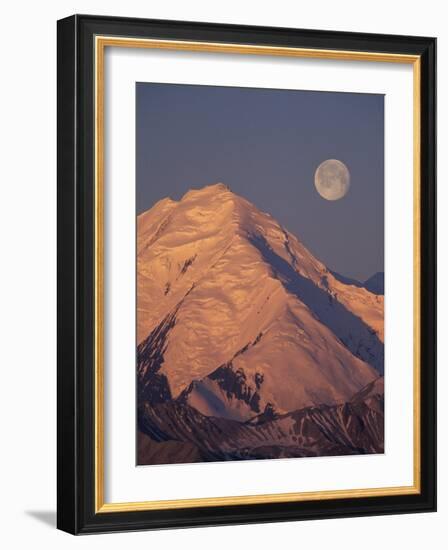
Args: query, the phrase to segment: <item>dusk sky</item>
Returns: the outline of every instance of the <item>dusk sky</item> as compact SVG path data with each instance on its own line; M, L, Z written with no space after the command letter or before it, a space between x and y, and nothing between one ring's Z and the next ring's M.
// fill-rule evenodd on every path
M309 250L329 268L343 275L363 281L378 271L384 271L384 99L383 95L163 84L136 83L136 191L137 213L145 211L167 195L178 201L189 189L222 182L264 211L268 212L305 244ZM317 192L314 183L314 174L320 163L327 159L339 159L349 168L352 184L346 196L338 201L326 201Z

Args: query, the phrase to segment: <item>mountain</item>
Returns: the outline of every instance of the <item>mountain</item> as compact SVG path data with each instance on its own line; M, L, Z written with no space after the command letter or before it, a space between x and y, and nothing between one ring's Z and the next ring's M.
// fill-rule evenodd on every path
M369 291L375 294L380 295L384 295L384 272L377 272L372 276L364 282L363 286Z
M366 289L370 292L379 295L384 295L384 272L378 272L373 275L369 278L363 282L350 278L344 276L334 271L331 271L332 275L338 280L346 285L350 285L358 287L362 287Z
M384 449L384 380L381 376L361 390L348 402L337 405L324 405L306 408L281 415L263 413L246 422L240 422L219 417L204 416L194 408L177 401L170 401L155 406L145 403L139 414L140 440L138 464L261 459L382 453Z
M137 218L137 349L139 424L142 430L142 448L151 448L151 461L161 454L153 451L159 434L159 442L190 441L188 451L182 451L191 461L206 454L196 438L188 439L187 434L206 425L211 431L199 432L214 449L210 456L244 458L252 455L254 434L276 425L283 434L285 422L290 424L306 412L306 423L319 424L318 412L334 419L349 413L344 407L359 411L351 401L356 394L380 378L383 373L383 318L384 298L360 287L344 283L311 254L301 242L274 219L221 183L187 192L179 202L165 198ZM301 447L289 439L267 438L264 453L268 457L277 453L334 454L341 451L341 441L335 443ZM213 441L211 423L226 432L242 431L225 450ZM381 442L363 449L380 449ZM247 435L246 447L241 433Z

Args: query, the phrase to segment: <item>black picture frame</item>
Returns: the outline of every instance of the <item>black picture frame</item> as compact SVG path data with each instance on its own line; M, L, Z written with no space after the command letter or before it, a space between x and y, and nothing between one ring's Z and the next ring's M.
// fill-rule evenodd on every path
M77 15L58 21L58 128L58 385L57 416L58 420L57 527L72 534L299 520L436 511L436 136L436 42L435 38L259 27ZM420 162L421 272L420 351L421 371L420 444L421 474L419 494L360 497L336 499L153 510L119 511L96 513L95 508L95 470L94 311L95 305L94 264L95 198L94 194L95 154L94 131L94 40L97 35L285 47L384 53L419 56L421 76L420 97Z

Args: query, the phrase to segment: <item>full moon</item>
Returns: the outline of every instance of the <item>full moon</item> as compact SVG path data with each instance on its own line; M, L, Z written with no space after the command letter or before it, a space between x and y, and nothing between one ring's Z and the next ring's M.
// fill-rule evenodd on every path
M325 199L331 201L335 201L344 197L348 192L350 185L350 172L344 163L335 159L329 159L322 162L316 170L314 180L315 186L319 194Z

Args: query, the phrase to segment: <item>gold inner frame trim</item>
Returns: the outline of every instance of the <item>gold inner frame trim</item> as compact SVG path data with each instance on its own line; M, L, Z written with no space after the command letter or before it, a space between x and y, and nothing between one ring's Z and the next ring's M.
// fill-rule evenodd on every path
M420 314L421 308L420 285L421 256L420 173L421 144L420 139L421 109L420 89L421 85L420 57L416 55L317 49L205 42L130 38L110 36L96 36L94 45L95 65L95 275L95 352L94 356L95 400L95 459L94 466L95 488L95 513L122 512L269 503L296 502L337 499L419 494L421 490L421 466L420 447L421 437L420 414L421 400L420 377ZM398 63L413 64L413 197L414 201L413 220L413 277L414 320L413 379L414 386L413 397L413 485L407 486L286 493L152 501L108 503L104 499L104 56L106 47L144 48L151 49L279 56L320 59Z

